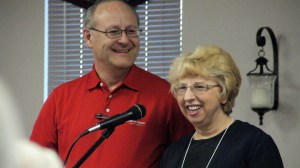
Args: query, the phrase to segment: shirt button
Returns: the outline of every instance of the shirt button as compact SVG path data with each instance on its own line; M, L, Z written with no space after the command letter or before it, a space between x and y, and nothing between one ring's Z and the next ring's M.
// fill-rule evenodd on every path
M110 95L107 97L111 99L112 97L112 95Z
M110 112L110 109L108 108L107 107L106 112Z
M99 85L102 87L103 85L103 83L101 81Z

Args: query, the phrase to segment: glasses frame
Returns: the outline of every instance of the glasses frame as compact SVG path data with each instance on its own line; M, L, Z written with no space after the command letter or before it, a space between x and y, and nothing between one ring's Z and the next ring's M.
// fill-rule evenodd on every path
M174 87L174 91L176 94L177 95L181 96L185 94L188 88L190 88L191 91L195 94L203 94L203 93L208 91L208 90L216 87L220 87L221 86L217 84L213 84L209 85L211 84L199 83L195 83L191 85L185 85L186 87L185 91L179 92L179 88L178 90L179 85L178 85ZM203 89L204 90L197 90L195 87L195 85L200 85L204 86Z
M104 31L99 30L93 27L92 27L88 29L93 30L97 32L103 33L109 38L117 38L121 37L123 32L125 32L126 36L129 37L139 37L142 31L142 29L138 28L131 28L121 29L115 28L111 29L107 29ZM117 36L111 36L107 33L112 30L116 30L120 31L119 35ZM136 30L137 35L128 35L128 30Z

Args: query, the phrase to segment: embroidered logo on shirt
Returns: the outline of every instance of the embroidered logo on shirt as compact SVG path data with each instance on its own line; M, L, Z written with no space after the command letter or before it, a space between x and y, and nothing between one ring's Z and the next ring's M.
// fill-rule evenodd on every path
M136 120L129 120L125 122L132 125L141 126L145 125L145 122L144 121ZM100 113L96 114L96 118L99 120L105 120L109 119L110 116L106 114L98 114Z
M145 122L137 120L131 120L127 121L127 123L138 126L142 126L145 125Z

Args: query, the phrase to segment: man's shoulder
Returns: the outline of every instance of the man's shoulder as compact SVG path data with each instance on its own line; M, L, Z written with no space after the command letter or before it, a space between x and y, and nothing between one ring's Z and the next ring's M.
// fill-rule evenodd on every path
M169 83L164 79L157 75L152 73L152 72L147 71L141 68L136 66L135 71L142 80L140 80L146 82L150 81L155 83L159 83L160 85L163 84L169 86Z
M86 82L87 82L90 75L90 73L88 73L82 76L83 77L78 77L69 81L63 83L58 85L54 90L56 91L71 90L76 90L80 88L84 88Z

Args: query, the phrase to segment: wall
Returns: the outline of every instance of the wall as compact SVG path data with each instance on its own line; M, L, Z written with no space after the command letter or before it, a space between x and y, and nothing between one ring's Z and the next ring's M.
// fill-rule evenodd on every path
M300 147L297 142L300 135L300 117L298 113L298 104L300 104L299 65L300 59L299 55L300 51L300 24L299 20L300 12L300 1L296 0L250 0L252 1L220 0L208 1L202 0L183 0L183 52L193 50L197 45L214 44L218 44L230 53L234 58L240 68L243 79L240 94L237 99L233 114L234 118L246 121L261 128L273 137L278 146L284 161L285 167L292 168L296 168L300 163L298 154ZM44 45L44 0L11 0L9 1L0 1L0 52L0 74L10 86L21 111L21 116L24 122L25 134L29 136L31 129L41 107L43 102L43 91ZM280 104L278 110L269 112L265 115L263 127L258 125L258 117L249 107L249 100L248 83L245 74L254 68L254 61L257 57L258 48L255 41L256 31L263 26L268 26L272 28L277 38L279 47L280 75ZM266 51L266 57L271 60L270 42L267 38ZM268 33L262 33L266 35L268 39Z
M299 55L300 51L300 9L300 1L296 0L250 0L252 1L222 0L207 1L203 0L183 0L183 51L189 51L194 49L197 45L216 44L228 51L234 58L240 69L243 80L240 92L233 113L233 117L250 123L259 127L272 136L274 140L277 144L281 153L286 168L297 168L300 164L299 155L300 147L297 142L300 135L300 117L298 107L300 103L299 97L300 93L299 63L300 59ZM279 68L280 102L278 111L271 111L265 114L263 126L259 126L258 115L250 109L249 100L250 102L249 85L246 76L247 73L255 67L255 61L259 49L256 44L256 33L259 28L264 26L268 26L272 28L278 42L279 50ZM270 60L269 64L272 69L272 54L271 43L269 35L265 29L262 34L266 36L267 40L265 48L266 58Z
M32 127L43 102L43 90L44 44L44 0L28 0L24 1L20 0L13 0L7 1L1 0L0 3L0 52L1 50L0 59L0 74L12 91L21 112L21 117L24 121L25 135L29 136Z

